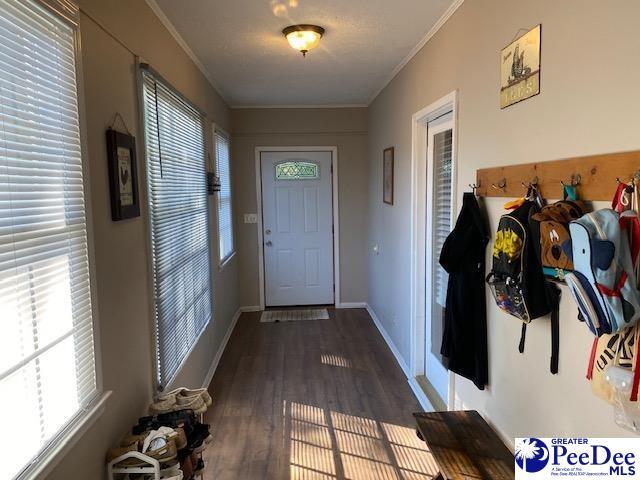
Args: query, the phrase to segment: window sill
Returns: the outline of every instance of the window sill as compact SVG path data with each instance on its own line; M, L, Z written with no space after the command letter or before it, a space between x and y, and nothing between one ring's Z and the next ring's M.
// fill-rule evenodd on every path
M46 478L80 440L89 429L102 415L105 411L106 403L112 394L112 391L103 392L67 429L67 430L50 449L46 451L38 458L34 460L30 467L17 477L17 480L33 480Z
M222 272L224 269L236 255L236 251L234 249L230 254L220 261L219 268L219 272Z

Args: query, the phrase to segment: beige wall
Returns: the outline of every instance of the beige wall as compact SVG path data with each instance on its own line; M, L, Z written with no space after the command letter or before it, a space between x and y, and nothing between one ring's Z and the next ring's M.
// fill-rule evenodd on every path
M259 306L258 247L257 224L243 224L243 213L257 213L255 162L255 146L338 146L338 169L339 173L341 302L365 302L367 298L367 259L366 255L367 233L367 201L368 163L366 157L366 108L320 108L316 109L232 109L232 153L234 161L237 230L240 259L240 301L243 306Z
M369 158L370 162L369 245L380 244L383 252L378 256L369 254L369 301L408 364L410 360L410 202L411 115L455 89L459 91L458 170L459 201L465 186L474 181L476 169L489 166L547 160L640 148L640 97L637 90L640 65L637 61L640 41L636 31L640 10L640 3L629 1L606 3L594 0L541 1L507 0L468 0L373 102L369 110ZM519 321L499 313L487 291L490 370L490 387L482 393L464 378L456 381L458 404L481 411L507 436L622 436L629 433L614 426L611 408L593 396L584 377L591 336L576 319L576 308L564 286L561 319L560 373L556 376L549 375L550 335L548 319L536 320L528 331L525 355L517 354ZM499 53L520 28L542 23L542 52L541 95L503 110L499 109ZM396 206L383 206L380 191L382 149L390 145L395 145L396 171ZM491 230L495 229L503 201L489 198L487 204Z
M151 295L148 265L148 240L146 198L144 194L145 170L144 155L141 148L143 133L139 125L138 99L135 72L135 57L121 43L146 60L179 90L208 114L208 119L229 127L229 111L226 105L152 12L143 0L114 0L107 2L99 0L82 0L81 33L90 180L93 223L94 227L96 283L104 381L104 389L114 391L105 412L47 478L56 479L98 479L104 476L104 456L108 447L116 442L145 410L154 390ZM138 149L142 212L139 218L117 222L111 222L105 139L103 134L116 112L120 112L137 141ZM223 337L238 306L237 283L237 259L232 261L222 273L217 270L217 248L212 251L214 277L215 305L214 319L198 343L176 383L197 387L202 385ZM215 209L212 209L212 243L217 246ZM96 24L93 18L117 37L118 42Z

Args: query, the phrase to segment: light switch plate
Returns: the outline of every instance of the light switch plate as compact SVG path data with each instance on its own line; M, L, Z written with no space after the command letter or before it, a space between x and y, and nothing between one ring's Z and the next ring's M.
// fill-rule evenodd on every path
M255 213L245 213L244 216L244 223L247 224L256 224L257 222L257 214Z

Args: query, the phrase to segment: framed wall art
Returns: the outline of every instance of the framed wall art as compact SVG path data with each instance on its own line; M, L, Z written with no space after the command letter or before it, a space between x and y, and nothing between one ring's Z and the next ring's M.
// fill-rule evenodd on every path
M385 204L393 205L394 199L394 147L390 147L383 150L383 200Z
M540 93L540 80L541 32L541 25L539 24L504 48L501 53L501 80L500 103L502 109L536 95Z
M109 128L106 133L111 204L111 214L113 222L136 217L140 214L136 156L135 137Z

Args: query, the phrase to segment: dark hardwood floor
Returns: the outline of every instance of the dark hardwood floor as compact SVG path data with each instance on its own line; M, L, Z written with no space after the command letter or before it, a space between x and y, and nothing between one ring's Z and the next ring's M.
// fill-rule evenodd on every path
M330 320L259 324L259 313L245 313L240 317L209 389L215 402L207 414L214 438L204 455L207 480L330 480L334 479L371 480L424 480L432 478L436 470L432 458L425 445L416 438L412 413L421 410L392 354L365 309L330 310Z

